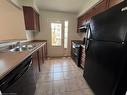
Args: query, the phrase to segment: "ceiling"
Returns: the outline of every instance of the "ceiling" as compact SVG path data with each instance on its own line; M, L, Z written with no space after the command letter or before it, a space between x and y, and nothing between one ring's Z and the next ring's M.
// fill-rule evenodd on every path
M91 2L95 0L36 0L36 3L39 9L42 10L58 11L63 12L76 13L76 14L80 12L84 6L85 6Z

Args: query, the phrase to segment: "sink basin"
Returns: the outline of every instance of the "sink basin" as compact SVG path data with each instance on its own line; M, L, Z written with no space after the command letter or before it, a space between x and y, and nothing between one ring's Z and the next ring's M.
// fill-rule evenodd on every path
M9 51L13 52L17 52L17 51L21 52L24 51L28 51L32 50L35 46L36 45L21 45L23 46L18 46L14 48L9 50Z

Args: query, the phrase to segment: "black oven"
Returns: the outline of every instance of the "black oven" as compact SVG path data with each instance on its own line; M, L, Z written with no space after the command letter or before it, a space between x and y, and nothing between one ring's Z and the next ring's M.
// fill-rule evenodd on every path
M79 57L80 51L80 47L82 43L82 41L77 41L79 42L72 42L72 46L71 55L72 58L75 62L78 67L79 65L79 59L80 55Z

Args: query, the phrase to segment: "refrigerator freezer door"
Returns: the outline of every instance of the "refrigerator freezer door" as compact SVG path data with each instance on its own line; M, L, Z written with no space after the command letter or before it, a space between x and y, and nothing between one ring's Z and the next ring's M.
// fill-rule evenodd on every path
M91 30L91 39L99 40L104 41L120 42L126 41L125 40L127 29L127 10L123 11L120 10L127 6L127 2L123 2L119 4L104 12L93 17L91 20L90 26Z
M0 95L2 95L1 91L0 90Z
M117 83L117 80L119 77L121 69L123 66L121 61L124 55L124 51L123 46L121 43L107 42L100 41L90 40L88 49L86 53L86 58L84 72L84 76L89 85L95 93L95 95L112 95L112 92L114 88L116 83Z

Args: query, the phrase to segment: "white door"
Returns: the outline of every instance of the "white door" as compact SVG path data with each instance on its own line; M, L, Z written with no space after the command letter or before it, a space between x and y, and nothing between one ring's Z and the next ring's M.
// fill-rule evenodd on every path
M66 39L68 39L67 35L69 34L67 33L65 33L65 29L66 31L65 26L65 21L56 19L48 19L48 30L50 34L48 35L50 35L48 47L48 55L51 57L57 57L66 56L66 53L65 55L67 48L66 50L67 45L65 45L65 43L68 44L68 40Z

